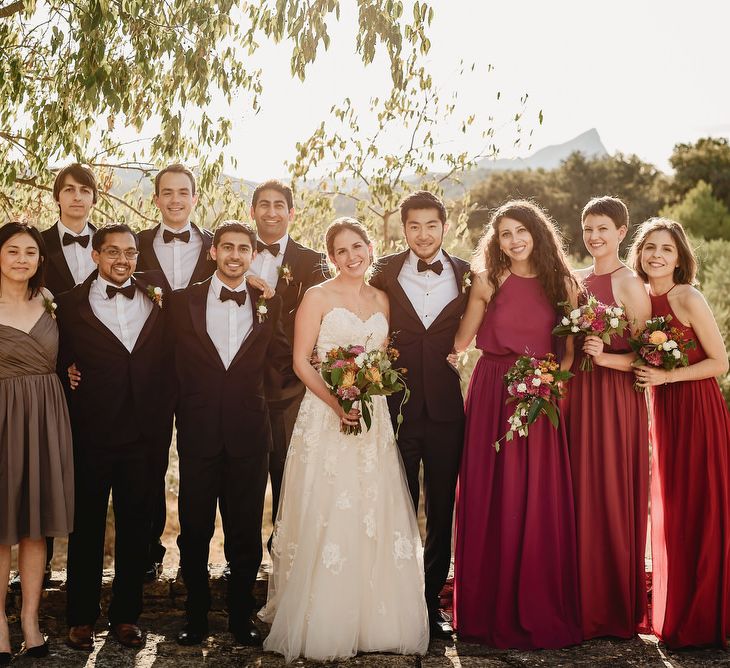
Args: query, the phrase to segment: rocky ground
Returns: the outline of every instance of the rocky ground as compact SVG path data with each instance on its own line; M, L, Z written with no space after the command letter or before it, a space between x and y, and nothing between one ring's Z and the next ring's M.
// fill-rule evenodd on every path
M174 636L183 623L184 586L176 577L176 573L168 569L162 580L146 586L145 613L139 623L146 632L146 645L138 651L123 648L113 639L108 637L102 619L99 623L96 650L89 655L65 647L63 572L55 573L53 586L44 593L42 625L51 638L51 658L34 662L40 665L58 665L76 668L106 667L189 668L196 666L274 668L287 666L282 658L270 653L234 646L232 637L227 631L227 622L223 607L224 583L217 568L212 570L213 610L210 617L211 635L204 645L192 648L177 646ZM502 651L460 641L432 643L426 656L399 656L380 654L358 655L350 660L325 664L330 667L342 665L351 668L470 668L582 666L589 667L648 666L687 668L710 666L730 666L730 653L719 649L672 652L658 645L654 636L644 636L627 641L600 639L562 650L518 651ZM21 640L18 619L19 594L10 594L8 601L14 648L19 649ZM104 608L109 597L111 572L106 572L103 591ZM257 584L257 597L263 602L266 584L263 576ZM11 666L31 666L32 660L19 656ZM311 667L325 665L301 660L289 665ZM261 624L262 633L266 633L266 626Z

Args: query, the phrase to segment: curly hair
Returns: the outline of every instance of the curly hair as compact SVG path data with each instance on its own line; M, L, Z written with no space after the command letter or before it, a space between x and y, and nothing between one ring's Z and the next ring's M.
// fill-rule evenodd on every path
M501 275L511 267L510 258L500 250L498 231L500 223L505 218L516 220L523 224L532 236L533 248L530 261L545 294L550 303L556 305L560 302L568 301L568 285L573 284L578 290L578 285L572 274L568 264L561 234L557 226L550 216L536 204L527 200L511 200L499 207L493 214L472 256L472 269L476 272L486 271L488 280L496 294L499 289Z

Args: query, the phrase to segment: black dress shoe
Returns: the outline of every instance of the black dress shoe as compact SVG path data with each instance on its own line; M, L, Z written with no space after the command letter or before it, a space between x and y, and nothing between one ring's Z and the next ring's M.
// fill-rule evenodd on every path
M231 575L230 563L226 562L222 572L222 577L225 581L226 580L230 579Z
M10 664L12 659L12 654L9 652L0 652L0 666L5 666Z
M450 620L439 610L431 610L429 613L429 629L431 639L438 639L451 640L454 630Z
M43 589L47 589L51 587L52 573L50 563L48 563L45 570L44 575L43 583L42 585Z
M157 580L161 577L163 570L163 564L160 562L152 562L147 566L144 577L145 582L152 582Z
M229 629L233 635L237 645L257 647L262 646L262 638L259 631L252 619L243 619L229 624Z
M187 622L186 625L178 632L177 639L177 644L184 646L189 646L201 644L209 635L208 626L206 625L195 625Z
M49 643L48 638L44 636L44 642L43 644L31 647L26 647L24 643L18 656L24 656L34 658L34 659L46 657L49 653Z

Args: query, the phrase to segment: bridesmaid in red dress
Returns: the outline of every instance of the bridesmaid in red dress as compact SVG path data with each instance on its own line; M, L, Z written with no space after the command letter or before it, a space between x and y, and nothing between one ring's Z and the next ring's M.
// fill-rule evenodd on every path
M728 359L724 343L714 317L702 294L693 287L697 264L683 229L677 222L661 219L651 219L642 225L633 244L631 254L635 271L648 282L653 316L673 316L671 324L697 343L697 349L689 351L689 365L669 371L642 366L635 372L641 386L652 388L651 395L653 457L651 491L653 575L653 625L656 636L670 647L726 645L730 629L730 416L715 377L728 372Z
M582 353L593 356L594 368L591 372L580 371L580 353L576 355L563 412L568 438L575 506L583 638L588 639L601 636L632 637L646 620L647 609L644 562L647 530L649 477L648 422L645 396L633 390L634 377L631 364L636 357L629 347L627 330L625 337L614 338L608 347L598 336L585 337ZM628 232L629 214L623 201L610 197L601 197L589 201L582 213L583 241L594 262L592 267L575 272L587 293L593 295L602 303L623 308L635 333L651 315L651 305L643 283L618 257L618 247Z
M551 332L557 321L557 302L577 300L577 286L567 265L556 228L543 211L529 201L511 201L497 210L474 254L475 275L467 308L455 341L456 350L464 350L475 336L482 355L474 369L466 401L466 433L457 491L454 608L458 636L498 648L556 648L581 642L573 503L568 453L563 425L556 431L544 417L530 427L528 438L517 438L496 451L492 444L506 432L513 404L506 405L507 394L502 377L518 356L527 352L540 357L556 349ZM562 362L569 367L568 355Z

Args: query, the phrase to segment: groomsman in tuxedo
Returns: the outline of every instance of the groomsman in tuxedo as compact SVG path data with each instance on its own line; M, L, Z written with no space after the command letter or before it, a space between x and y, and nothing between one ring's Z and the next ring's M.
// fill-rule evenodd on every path
M262 556L261 529L271 435L263 378L269 369L279 377L278 393L292 382L291 349L281 326L282 298L277 295L265 302L260 291L246 284L245 275L256 252L256 233L251 226L231 221L217 227L210 252L218 268L211 278L174 294L171 303L179 397L177 412L177 444L180 464L179 523L180 566L187 590L186 623L177 638L181 645L200 644L207 635L210 596L207 567L210 541L214 532L216 504L220 507L230 570L227 598L230 630L239 644L258 646L262 639L251 617L255 604L252 591Z
M146 508L149 451L157 445L171 418L173 395L169 388L172 360L162 307L170 292L162 271L134 273L137 262L137 239L128 226L119 224L99 228L92 238L92 258L99 268L82 283L56 299L60 338L59 368L63 371L74 362L82 376L77 388L71 392L69 404L74 442L76 500L74 530L69 539L67 593L68 646L91 652L94 644L94 627L99 615L107 510L110 492L113 500L115 528L115 574L108 614L112 634L125 646L138 647L144 642L137 621L142 609L142 591L147 541Z
M261 184L254 190L250 214L255 223L258 236L257 254L252 263L250 272L266 281L282 299L282 325L289 341L293 346L294 324L297 309L306 290L330 277L325 254L302 245L288 235L288 226L295 218L292 189L278 180L270 180ZM272 523L276 517L287 450L299 408L305 389L303 384L297 380L298 392L288 399L269 398L268 404L273 443L273 449L268 462L272 488Z
M197 227L190 219L198 198L195 178L192 172L181 164L172 164L159 171L155 179L154 201L162 216L162 223L139 233L140 254L138 264L140 271L152 269L161 270L174 291L209 278L215 269L215 264L208 255L213 235L206 229ZM158 447L151 452L150 471L152 482L150 490L150 539L145 579L149 581L160 577L165 550L161 542L166 520L166 504L165 483L172 432L172 421Z
M441 246L448 227L445 208L440 199L426 191L419 191L405 198L399 207L408 250L381 258L375 265L370 283L388 294L390 301L390 324L394 337L394 346L400 351L399 364L408 369L407 384L411 392L410 399L403 409L404 419L399 431L398 442L415 508L418 509L420 493L419 470L423 462L426 518L426 536L424 552L425 578L425 593L432 637L449 637L454 630L439 608L439 595L447 577L450 565L453 506L464 431L464 413L459 374L446 360L453 347L455 334L466 305L469 265L460 258L449 255ZM394 427L402 396L393 394L388 400Z
M71 289L76 285L84 281L96 267L91 257L91 247L90 240L95 228L89 221L90 212L98 197L98 191L94 173L89 168L74 162L61 169L56 176L53 187L53 197L59 208L59 220L47 230L41 232L47 251L47 260L45 268L45 286L56 296ZM51 576L50 565L53 555L54 538L47 538L47 556L44 586L48 586ZM20 578L18 573L10 582L12 588L20 588Z

